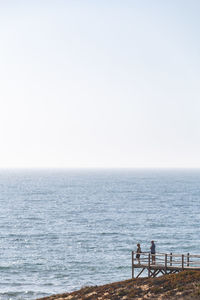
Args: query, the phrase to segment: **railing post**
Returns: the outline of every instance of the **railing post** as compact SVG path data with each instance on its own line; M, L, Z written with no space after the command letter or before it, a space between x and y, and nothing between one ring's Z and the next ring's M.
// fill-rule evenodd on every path
M134 277L134 251L132 251L132 280Z
M167 254L165 254L165 273L167 273Z
M172 253L170 253L170 266L172 266Z
M148 276L150 279L150 266L151 256L149 252L148 257Z
M184 270L184 255L182 255L182 270Z
M189 267L189 253L187 253L187 267Z

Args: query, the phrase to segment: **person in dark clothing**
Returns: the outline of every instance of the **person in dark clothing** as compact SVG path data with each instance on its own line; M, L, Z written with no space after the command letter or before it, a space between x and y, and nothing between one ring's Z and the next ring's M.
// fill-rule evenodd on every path
M141 249L139 242L137 245L136 256L137 261L138 259L138 264L140 264L140 253L142 252Z
M154 241L151 241L151 247L150 247L152 258L152 264L155 264L155 256L156 250L155 249L155 245Z

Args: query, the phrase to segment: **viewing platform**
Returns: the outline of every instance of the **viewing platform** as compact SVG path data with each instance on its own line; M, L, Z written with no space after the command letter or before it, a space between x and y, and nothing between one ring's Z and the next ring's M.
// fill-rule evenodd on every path
M148 252L144 252L140 253L140 260L136 259L136 252L132 251L132 278L134 278L134 273L135 269L140 269L139 272L135 278L136 278L140 277L143 272L146 271L148 272L148 277L155 277L160 274L164 275L166 274L170 274L177 273L184 270L199 270L200 272L200 255L192 255L188 253L186 254L161 253L151 254ZM153 261L152 259L153 256Z

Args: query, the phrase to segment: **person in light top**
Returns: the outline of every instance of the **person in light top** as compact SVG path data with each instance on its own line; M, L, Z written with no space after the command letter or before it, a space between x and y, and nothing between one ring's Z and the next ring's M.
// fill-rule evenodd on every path
M137 261L138 259L138 264L140 264L140 253L142 252L141 249L139 242L137 245L136 256Z

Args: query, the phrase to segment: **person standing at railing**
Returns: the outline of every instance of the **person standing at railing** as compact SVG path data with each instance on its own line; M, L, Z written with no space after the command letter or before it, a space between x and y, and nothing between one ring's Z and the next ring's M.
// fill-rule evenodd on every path
M155 264L155 254L156 252L155 247L156 249L154 241L151 241L151 247L150 247L152 258L152 264Z
M136 256L137 261L138 259L138 264L140 264L140 253L142 252L141 249L139 242L137 245Z

